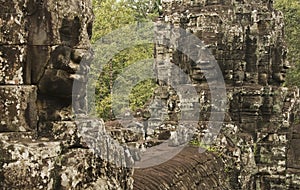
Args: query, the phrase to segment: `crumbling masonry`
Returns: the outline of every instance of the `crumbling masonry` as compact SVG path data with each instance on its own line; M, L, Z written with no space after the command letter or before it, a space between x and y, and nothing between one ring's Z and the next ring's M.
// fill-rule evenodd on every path
M222 71L226 85L227 99L226 114L221 132L215 144L217 148L214 152L224 159L223 173L227 173L227 179L230 185L229 189L299 189L299 149L298 145L299 139L299 89L282 87L289 64L286 59L286 50L283 31L284 27L282 14L274 9L272 1L266 0L249 1L245 0L238 1L232 0L193 0L169 1L165 0L163 4L163 13L157 21L173 25L176 28L183 28L197 36L210 49ZM207 83L207 79L203 72L214 72L210 62L200 60L196 63L192 61L182 53L163 46L157 46L156 57L173 63L181 68L190 76L199 95L200 108L200 120L198 128L198 136L203 135L210 117L209 111L216 110L210 102L210 93ZM168 184L155 189L187 189L191 188L196 189L226 189L218 179L207 183L207 178L200 174L196 178L183 171L195 171L191 169L175 172L169 169L177 181L169 177L155 178L155 170L162 175L167 173L163 165L150 169L137 170L135 177L135 187L140 188L140 175L149 175L153 183ZM169 87L162 84L160 94L170 93ZM178 99L178 109L186 109L182 105ZM164 95L167 103L172 95ZM177 164L180 157L173 160L173 166ZM165 71L165 76L171 75L170 69ZM197 171L197 163L193 168ZM169 35L166 39L173 39ZM189 103L196 103L191 99ZM210 77L210 81L216 80ZM186 163L182 165L191 166ZM217 169L212 170L219 173Z
M95 156L93 151L88 149L81 141L71 110L72 98L72 88L74 79L80 80L84 86L88 65L80 64L83 58L87 64L91 56L89 51L93 17L91 0L65 0L61 1L39 0L14 0L12 1L2 1L0 7L0 20L1 24L0 41L0 113L1 117L0 132L0 189L130 189L132 183L130 170L117 168ZM124 154L124 149L111 143L106 148L112 150L107 154ZM99 121L86 120L86 125L97 126L100 131L105 132L104 125ZM82 96L74 97L79 107L84 107L84 98L85 94L83 91Z
M72 113L72 98L77 100L77 108L85 108L85 92L79 93L83 96L72 97L72 86L74 79L81 81L84 87L89 65L78 65L84 59L87 64L92 57L89 51L93 17L91 0L63 0L59 1L41 0L13 0L1 2L0 9L0 189L162 189L300 189L300 183L300 112L299 89L282 87L286 70L289 66L286 57L286 48L284 43L283 22L282 14L273 9L272 0L162 0L163 12L158 21L188 30L197 36L214 55L223 74L226 85L227 95L226 113L221 132L214 144L214 149L201 154L196 147L187 147L175 157L162 165L144 169L135 169L121 168L98 157L88 148L80 135ZM202 71L188 57L177 51L164 47L156 46L156 58L167 59L184 70L190 77L199 95L198 99L191 99L189 103L200 102L200 121L195 136L200 138L207 126L211 110L209 89ZM103 137L105 145L103 151L109 157L116 155L126 155L128 152L127 147L112 143L105 137L106 130L102 121L86 120L85 125L97 126L98 132ZM179 110L184 108L180 107L179 100L174 101L167 86L162 85L155 94L167 102L173 101ZM110 131L118 138L130 139L122 133L123 129L114 129ZM169 119L176 118L176 114L169 110ZM209 63L205 62L201 68L211 69ZM118 162L128 162L133 159L128 155L128 159ZM163 126L156 126L158 132ZM139 141L148 135L144 134ZM135 138L131 138L131 144Z

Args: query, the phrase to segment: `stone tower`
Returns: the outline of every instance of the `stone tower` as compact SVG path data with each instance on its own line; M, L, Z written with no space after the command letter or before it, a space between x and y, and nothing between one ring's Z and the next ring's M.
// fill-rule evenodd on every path
M96 156L86 145L79 134L71 109L72 99L76 101L76 110L85 110L85 92L80 96L72 97L72 87L74 80L79 80L84 87L89 64L78 66L83 59L88 61L91 57L89 50L93 17L91 0L63 0L59 1L41 0L13 0L2 2L0 13L0 116L0 188L8 189L132 189L134 176L136 189L255 189L300 189L299 175L300 153L298 144L300 140L299 129L299 89L282 87L286 70L289 66L286 57L286 48L284 42L282 14L273 9L272 0L162 0L163 12L158 21L190 32L197 36L214 56L223 75L226 87L226 105L224 121L215 121L223 126L211 150L201 154L189 147L185 149L172 160L156 167L141 170L137 169L134 175L132 170L116 166ZM210 116L210 110L216 111L210 103L210 93L203 70L213 71L209 62L199 62L200 68L183 53L157 45L155 54L157 58L168 60L179 67L190 77L199 96L184 100L186 104L179 104L181 99L173 99L174 92L162 83L158 95L163 95L164 101L173 103L167 111L170 121L177 120L174 106L180 111L193 108L194 103L200 103L200 119L195 135L201 138L205 132ZM97 126L102 139L102 153L108 157L129 154L127 149L111 142L105 135L105 129L101 121L86 120L85 125ZM117 131L112 131L119 135L125 135ZM176 39L170 32L170 38Z
M163 12L159 19L160 22L171 25L175 28L182 28L198 37L214 56L222 72L226 87L227 99L226 112L221 133L215 143L224 156L225 167L224 171L229 173L232 189L299 189L299 161L297 144L299 139L299 89L282 87L285 80L286 71L289 67L289 63L286 59L287 50L285 46L283 15L274 9L272 0L257 0L253 1L241 0L162 0ZM189 75L199 95L198 101L200 105L199 137L207 127L207 123L210 119L208 112L216 111L215 106L209 103L211 90L207 87L208 79L204 73L213 73L214 69L209 62L193 61L183 53L167 47L157 45L156 57L160 59L166 59L178 66ZM166 86L162 85L161 94L165 94ZM175 39L171 32L166 39ZM168 103L172 95L165 96ZM172 75L166 71L165 76ZM212 77L209 81L215 81ZM205 101L201 101L202 95Z

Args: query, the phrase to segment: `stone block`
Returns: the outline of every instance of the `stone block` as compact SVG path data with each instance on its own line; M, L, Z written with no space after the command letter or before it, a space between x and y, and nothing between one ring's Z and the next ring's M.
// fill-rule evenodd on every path
M58 157L61 151L60 142L47 142L27 140L25 141L19 139L12 142L9 142L4 140L0 140L0 144L1 162L5 163L0 165L0 187L3 189L10 189L12 188L19 189L26 186L26 189L39 189L56 188L53 184L53 172L57 169L56 166L59 157Z
M26 16L30 14L31 12L35 11L35 7L32 0L13 0L9 1L1 1L0 12L0 45L7 44L19 45L22 44L26 43L28 32L26 29ZM31 3L30 5L28 4Z
M61 141L64 146L66 147L79 146L83 146L84 143L80 140L82 140L79 133L78 134L78 129L75 122L73 121L58 121L54 122L45 122L39 123L38 130L39 137L50 140L57 141Z
M124 170L112 165L110 165L95 155L92 150L86 149L71 149L64 153L60 141L34 141L28 140L24 141L19 139L15 141L10 142L0 139L0 147L1 159L5 164L0 164L0 187L4 189L10 189L13 187L16 189L20 189L24 187L27 189L96 189L108 189L108 186L114 189L128 189L127 185L131 185L129 184L122 183L118 179L130 180L130 178ZM107 174L111 173L114 177Z
M300 169L300 146L299 148L300 139L292 139L290 143L290 149L288 151L288 167L293 168L295 168Z
M55 45L64 44L72 47L76 46L82 48L87 48L90 44L89 39L91 35L92 24L93 16L92 17L91 1L64 0L62 1L56 1L55 3L51 1L45 1L39 4L37 11L30 15L28 24L30 28L34 30L30 30L29 37L29 45ZM80 14L78 14L78 10L80 10Z
M6 44L17 45L23 44L27 42L27 38L28 32L25 27L26 25L26 21L24 17L24 14L18 13L20 14L14 13L0 13L0 45Z
M37 89L33 86L0 86L0 114L2 117L0 123L0 132L9 132L28 131L32 131L36 130L37 124L37 112L36 101L37 97L36 93Z
M26 50L25 46L0 46L0 86L1 84L10 85L15 85L24 84L25 73L26 67L25 69L26 54Z

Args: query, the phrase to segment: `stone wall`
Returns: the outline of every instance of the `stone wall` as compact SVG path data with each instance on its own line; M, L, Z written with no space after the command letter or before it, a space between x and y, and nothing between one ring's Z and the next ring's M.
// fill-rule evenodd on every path
M289 64L286 59L286 49L284 41L283 25L283 17L281 13L273 9L272 1L265 1L261 0L253 1L218 0L214 1L198 0L165 0L163 4L163 13L159 19L160 22L173 25L175 29L180 27L196 35L214 55L222 72L226 84L227 98L226 113L221 132L214 144L216 151L221 155L225 164L224 171L228 171L230 177L231 189L299 189L299 169L297 153L300 149L296 145L298 141L299 113L299 89L282 87ZM216 106L209 103L210 93L209 84L204 71L213 73L212 62L195 62L181 52L158 44L156 54L157 59L171 62L178 66L190 76L199 95L198 99L191 103L200 102L200 121L197 134L200 142L206 132L208 120L211 120L209 112ZM161 83L160 95L167 102L177 102L178 112L186 109L180 105L181 98L172 100L174 96L167 85ZM161 75L167 78L173 74L171 69L161 71ZM161 40L180 39L180 36L172 36L172 32L166 33L167 38ZM178 118L173 110L169 110L169 119ZM157 67L159 72L161 65L159 61ZM213 87L218 88L218 83ZM214 81L214 77L208 81Z
M131 126L125 129L115 124L104 126L102 121L84 118L75 122L72 106L79 113L83 115L86 106L84 88L72 95L72 87L74 80L85 86L88 63L92 56L89 50L93 16L90 1L80 0L64 0L60 1L39 0L2 1L0 13L0 116L0 188L7 189L162 189L300 189L299 146L300 108L299 89L282 87L289 64L286 60L286 48L284 42L282 14L272 8L272 1L264 0L163 0L163 14L158 18L158 22L190 31L200 39L213 54L221 70L225 81L227 97L224 122L210 117L212 113L220 111L216 105L211 105L211 93L205 76L212 76L209 81L215 81L214 75L204 75L213 71L210 61L199 60L196 64L183 53L167 47L156 45L156 59L173 63L180 68L190 77L198 95L182 99L171 86L159 81L160 87L154 94L164 102L168 109L152 104L150 110L154 114L163 114L167 117L164 124L155 119L142 123L131 122ZM185 111L196 109L195 105L200 105L199 114L200 120L194 132L194 140L201 141L208 132L208 121L212 119L223 126L221 132L208 152L200 154L198 148L186 147L176 156L169 161L151 168L133 170L120 166L129 166L133 160L140 161L140 155L136 150L122 146L112 140L108 133L116 139L133 147L152 147L163 142L171 136L168 146L175 147L185 143L190 136L184 129L180 129L184 135L176 135L175 129L187 127L178 125L179 114ZM173 70L169 70L158 62L156 66L159 75L165 77L177 75ZM181 37L164 30L166 38L175 40ZM91 150L86 141L94 146L100 144L102 149ZM85 137L77 131L86 126ZM190 48L192 52L197 52L197 48ZM135 180L134 187L132 175Z
M84 86L86 81L85 77L89 67L88 62L92 55L89 51L93 17L91 0L64 0L60 1L40 0L14 0L1 2L0 17L0 113L1 118L0 129L0 189L130 189L132 185L131 170L117 166L101 158L83 142L82 137L78 132L78 126L86 125L97 129L99 134L106 137L103 121L86 120L82 123L75 123L72 111L72 98L75 103L75 109L79 112L85 109L85 92L76 92L77 97L72 97L73 80L78 80ZM100 151L109 156L116 154L125 154L124 148L110 142L108 138L102 138L107 148Z

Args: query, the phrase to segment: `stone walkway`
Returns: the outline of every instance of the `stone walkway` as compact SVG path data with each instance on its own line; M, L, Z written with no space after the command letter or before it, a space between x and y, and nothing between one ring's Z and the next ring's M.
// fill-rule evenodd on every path
M168 142L165 142L161 144L150 148L147 148L146 151L141 154L141 159L140 161L135 163L135 167L138 168L146 168L158 165L163 163L171 159L179 153L180 153L182 149L187 145L185 144L180 146L174 147L168 146Z
M223 165L221 160L211 153L206 152L204 153L199 153L199 149L196 147L191 147L187 146L180 152L171 159L159 165L147 168L135 169L134 176L134 190L167 190L171 189L178 190L198 190L215 189L230 189L225 179L228 177L226 172L223 171ZM155 160L153 155L150 159L148 155L143 159L149 163L153 163ZM170 154L163 155L159 153L159 159L167 158ZM163 149L162 154L165 150L167 149ZM163 144L160 148L165 146Z

